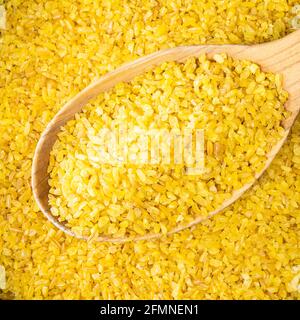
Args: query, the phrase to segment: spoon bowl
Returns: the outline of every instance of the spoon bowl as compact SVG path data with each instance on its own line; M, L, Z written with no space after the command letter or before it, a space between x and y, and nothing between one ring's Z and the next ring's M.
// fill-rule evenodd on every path
M65 233L78 238L88 240L90 237L80 236L75 233L51 214L48 198L49 188L48 180L49 178L48 169L50 153L61 128L92 99L100 93L110 89L120 82L127 82L155 66L168 61L183 62L189 58L205 54L210 58L219 53L225 53L232 58L252 61L260 65L263 71L281 74L284 82L283 87L289 94L289 100L284 107L291 113L282 125L285 131L283 136L267 155L267 160L263 169L255 175L254 181L233 192L232 197L227 200L217 209L212 212L206 218L201 217L184 226L173 229L168 234L174 233L197 224L213 216L237 200L244 192L250 188L269 166L284 143L297 116L300 108L300 29L282 39L267 43L250 46L246 45L213 45L183 46L159 51L124 65L100 78L80 92L76 96L63 106L46 127L38 142L33 159L32 170L32 188L34 197L40 209L49 221ZM143 240L157 238L163 234L148 234L132 238L122 238L98 237L96 241L123 242L133 240Z

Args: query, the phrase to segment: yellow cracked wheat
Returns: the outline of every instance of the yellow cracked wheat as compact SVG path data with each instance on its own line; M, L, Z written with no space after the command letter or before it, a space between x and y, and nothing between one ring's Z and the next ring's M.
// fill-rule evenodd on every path
M293 30L290 24L292 7L297 4L297 0L254 0L250 1L232 0L166 0L115 0L98 1L88 0L63 0L57 1L5 0L6 30L0 29L0 263L6 270L6 289L0 291L0 298L35 299L179 299L299 299L300 233L300 124L298 119L287 142L266 173L241 199L222 213L192 229L155 241L130 242L123 245L87 243L62 234L45 219L35 203L30 188L30 167L35 146L43 129L62 105L92 81L123 63L166 47L210 43L257 43L278 39Z
M136 78L129 83L120 83L108 92L103 93L65 125L51 153L49 171L51 178L49 200L52 214L78 234L95 238L99 236L122 237L134 237L167 232L186 225L199 217L205 218L231 196L232 192L253 181L255 173L259 173L264 167L267 155L285 131L280 125L286 114L284 107L288 94L283 90L279 75L262 72L258 66L252 62L234 60L224 54L218 54L211 60L204 55L188 59L185 63L167 62ZM195 144L206 144L202 174L200 164L187 162L187 156L195 156L195 150L189 151L188 146L196 148ZM112 146L115 142L117 130L126 126L126 138L121 132L119 139L126 139L128 157L117 162L115 158L124 158L124 154ZM176 129L183 151L181 164L174 161L175 148L172 133ZM144 150L151 155L153 146L161 149L155 160L148 156L142 158ZM195 141L196 130L203 129L204 141ZM189 141L184 133L191 132ZM191 174L189 169L196 169L200 170ZM141 138L146 142L144 147Z

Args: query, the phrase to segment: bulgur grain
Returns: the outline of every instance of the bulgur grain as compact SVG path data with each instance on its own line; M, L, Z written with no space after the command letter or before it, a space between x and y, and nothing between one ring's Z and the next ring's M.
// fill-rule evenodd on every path
M277 75L262 72L258 66L255 72L251 72L255 66L252 62L235 60L223 54L217 54L210 60L204 55L197 58L190 58L185 63L167 62L134 79L129 83L120 83L108 92L102 93L79 114L65 125L51 152L49 171L50 175L50 185L49 202L52 214L80 236L134 237L157 233L165 234L175 228L184 226L199 217L205 218L211 212L215 210L237 190L255 179L255 174L261 171L267 158L266 155L281 138L284 130L280 125L287 113L283 107L288 95L277 80ZM204 158L204 171L188 174L187 170L193 167L187 160L186 153L193 159L193 155L187 152L182 155L185 161L178 164L168 155L164 160L159 158L157 164L153 165L148 155L143 162L137 162L145 148L147 152L154 140L146 134L155 129L155 137L160 139L160 147L164 154L175 153L175 146L170 143L172 130L178 129L177 137L187 129L193 131L203 129L207 148ZM107 147L103 134L103 128L113 131L126 124L126 139L128 143L128 160L116 162L114 158L127 158L118 150L108 150L116 140L109 136ZM140 138L143 133L147 139L146 146L142 145ZM97 222L104 217L108 217L105 224ZM196 144L195 133L189 143ZM264 78L265 82L257 82L257 77ZM97 114L100 107L102 109L101 116ZM216 191L211 193L210 187L214 187ZM103 163L104 153L108 160ZM183 149L188 150L183 140Z
M6 30L0 30L0 208L0 263L6 270L6 289L0 292L0 297L26 299L153 299L180 299L300 299L299 282L300 251L299 246L300 218L300 158L298 150L300 143L300 123L298 119L287 142L261 180L236 203L221 214L191 230L186 230L165 239L119 245L87 243L64 235L49 223L38 210L30 189L30 169L33 151L43 129L62 105L92 81L123 63L167 47L209 43L258 43L276 39L290 32L291 8L299 2L295 0L268 1L264 0L240 1L226 0L221 2L213 0L159 1L110 1L64 0L58 1L6 0L4 5L7 12ZM26 123L31 123L28 135L23 134ZM78 53L85 53L86 58L80 57ZM157 35L157 28L165 26ZM87 29L79 33L79 27ZM218 266L211 266L218 260Z

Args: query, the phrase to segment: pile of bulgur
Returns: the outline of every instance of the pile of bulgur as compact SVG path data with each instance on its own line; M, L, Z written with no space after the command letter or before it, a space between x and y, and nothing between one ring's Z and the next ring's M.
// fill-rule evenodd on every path
M7 22L5 30L0 30L0 146L0 233L1 297L57 299L169 298L212 299L226 298L243 299L299 299L300 252L299 247L300 223L300 124L298 120L288 141L262 179L236 203L222 213L192 229L155 241L130 242L121 245L80 241L65 235L50 224L38 209L30 189L30 172L33 153L41 132L62 105L91 82L124 62L167 47L190 44L211 43L259 43L279 38L291 31L291 9L298 2L293 0L216 1L212 0L160 1L119 1L65 0L59 1L7 0L5 4ZM3 280L5 271L6 285Z
M252 182L265 166L267 155L285 133L281 123L288 114L283 107L289 94L283 90L280 75L262 72L257 64L247 61L234 60L224 54L217 54L212 61L203 55L198 58L190 58L184 63L166 62L127 83L120 83L108 92L102 93L79 114L65 125L51 153L49 172L51 178L49 200L52 214L79 236L94 238L106 236L117 238L135 238L141 236L164 234L185 226L197 219L205 219L231 197L233 192ZM179 143L184 152L177 152ZM126 143L127 155L122 152ZM202 138L198 137L201 129Z

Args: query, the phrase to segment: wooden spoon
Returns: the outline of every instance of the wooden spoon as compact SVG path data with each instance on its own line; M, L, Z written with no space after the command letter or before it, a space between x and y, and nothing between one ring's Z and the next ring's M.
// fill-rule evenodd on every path
M289 99L285 107L291 114L289 118L284 121L283 126L285 129L285 133L283 137L274 147L268 155L264 169L260 172L256 174L255 178L258 179L268 167L282 146L292 126L300 108L300 29L282 39L268 43L250 46L244 45L215 45L183 46L160 51L149 55L122 66L114 71L107 74L81 91L60 110L48 125L42 134L36 148L33 160L32 171L32 185L33 193L39 207L44 214L54 225L67 234L82 239L88 240L90 238L77 235L64 224L59 222L55 217L51 215L48 199L49 187L48 180L49 176L47 172L48 168L50 152L56 139L61 127L77 113L81 111L83 107L90 100L95 97L101 92L109 90L118 83L128 81L141 74L154 66L162 63L166 61L174 61L183 62L189 57L207 54L209 58L218 53L226 53L230 56L236 59L244 59L252 61L259 64L264 71L282 74L284 81L284 88L289 94ZM242 186L242 188L234 192L231 198L226 201L216 210L210 213L206 219L216 214L234 202L247 190L252 186L254 182ZM99 241L122 242L132 240L152 239L161 236L161 234L149 234L133 238L120 238L100 237L95 240ZM171 234L192 226L204 220L202 216L185 226L176 228L168 233Z

